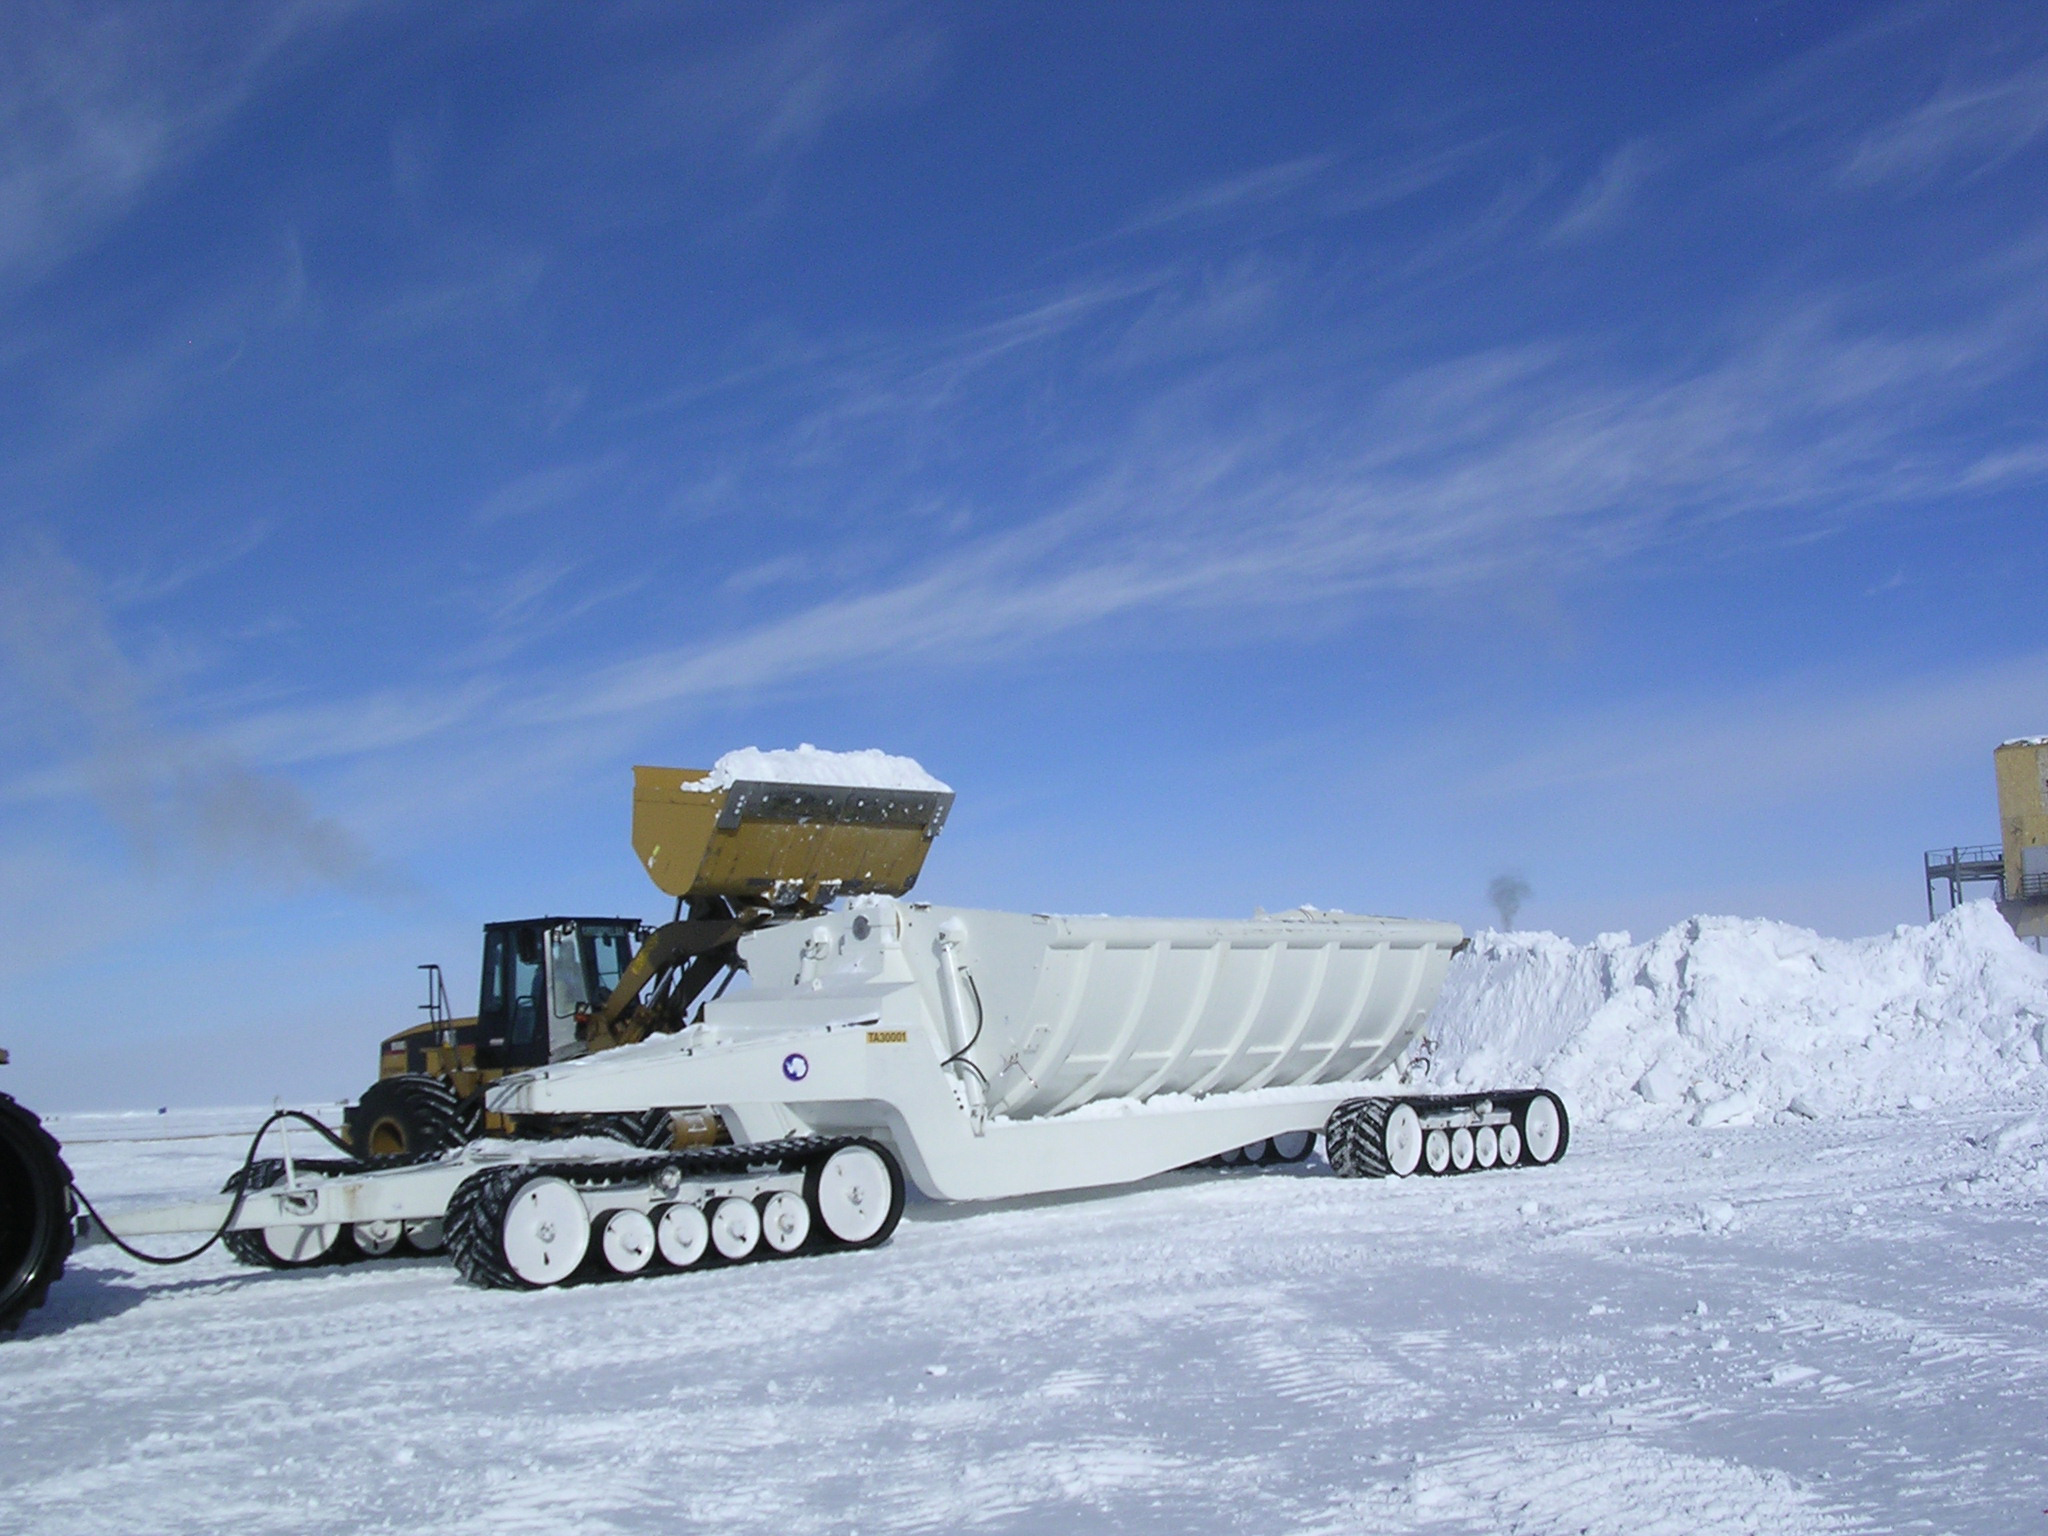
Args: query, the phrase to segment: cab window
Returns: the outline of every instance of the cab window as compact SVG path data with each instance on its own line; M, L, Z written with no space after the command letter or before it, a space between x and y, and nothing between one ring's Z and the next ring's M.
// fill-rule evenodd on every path
M531 1045L535 1041L542 1002L543 972L539 931L534 926L514 929L511 960L511 1043L515 1046Z
M586 929L583 935L584 969L590 984L592 1006L601 1006L616 986L632 956L632 931L626 927L607 926Z

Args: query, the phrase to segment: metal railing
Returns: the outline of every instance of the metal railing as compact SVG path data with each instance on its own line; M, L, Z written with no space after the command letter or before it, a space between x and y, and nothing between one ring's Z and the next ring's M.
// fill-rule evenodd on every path
M1957 845L1948 848L1929 850L1923 856L1923 863L1929 921L1935 918L1935 891L1938 884L1947 883L1950 908L1960 903L1964 884L1998 883L2003 897L2003 850L2001 845Z
M1924 854L1925 867L1930 875L1945 876L1948 870L1973 866L1998 865L2002 870L2003 856L2003 845L1972 845L1930 850Z

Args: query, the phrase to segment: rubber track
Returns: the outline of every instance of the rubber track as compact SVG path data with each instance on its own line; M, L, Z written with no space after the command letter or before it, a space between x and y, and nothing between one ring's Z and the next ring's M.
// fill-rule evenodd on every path
M1385 1152L1385 1124L1396 1104L1406 1102L1421 1116L1448 1109L1469 1108L1485 1100L1509 1112L1517 1132L1522 1133L1528 1106L1547 1089L1525 1089L1447 1096L1404 1096L1348 1100L1333 1110L1325 1129L1325 1150L1332 1170L1342 1177L1388 1177L1392 1171ZM1539 1166L1525 1150L1515 1163L1482 1169L1475 1163L1463 1171L1450 1164L1439 1174L1431 1170L1425 1158L1413 1172L1415 1177L1455 1177L1478 1173ZM1561 1099L1557 1099L1561 1137L1551 1165L1563 1159L1569 1140L1569 1117Z
M470 1284L493 1289L525 1289L505 1261L499 1233L504 1213L516 1189L534 1174L532 1165L512 1164L480 1171L463 1181L453 1196L443 1218L445 1249L458 1271Z
M14 1139L24 1144L19 1148L32 1160L47 1159L42 1171L47 1187L44 1193L52 1195L66 1208L56 1222L43 1234L44 1250L36 1265L36 1272L25 1290L9 1302L0 1317L0 1334L13 1332L27 1312L44 1305L50 1285L60 1276L73 1248L74 1238L67 1196L71 1183L71 1172L62 1157L59 1142L44 1128L39 1117L5 1093L0 1093L0 1117L5 1119ZM30 1168L32 1178L38 1170Z
M1385 1178L1392 1172L1385 1145L1385 1126L1394 1108L1402 1100L1373 1098L1345 1102L1332 1112L1324 1131L1326 1156L1333 1171L1341 1177Z
M679 1168L686 1179L806 1170L810 1163L860 1139L851 1137L794 1137L752 1144L686 1148L656 1156L596 1164L585 1162L525 1163L485 1169L463 1181L452 1198L443 1220L447 1251L460 1273L472 1284L491 1289L528 1289L507 1266L500 1237L504 1213L517 1189L534 1177L558 1177L586 1191L645 1181L667 1166Z

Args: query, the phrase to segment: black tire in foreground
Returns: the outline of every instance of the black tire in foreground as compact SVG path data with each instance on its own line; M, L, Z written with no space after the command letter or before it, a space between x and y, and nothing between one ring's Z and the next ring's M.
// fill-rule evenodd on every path
M56 1140L43 1128L38 1117L5 1094L0 1094L0 1333L11 1332L28 1311L41 1305L71 1252L73 1239L70 1175Z
M594 1117L590 1128L594 1133L646 1150L666 1150L673 1144L674 1120L669 1111L656 1109L638 1113L619 1113Z
M470 1138L464 1108L452 1090L439 1079L419 1074L408 1074L381 1079L366 1089L358 1103L347 1110L345 1120L348 1139L357 1156L372 1157L430 1155L466 1144Z

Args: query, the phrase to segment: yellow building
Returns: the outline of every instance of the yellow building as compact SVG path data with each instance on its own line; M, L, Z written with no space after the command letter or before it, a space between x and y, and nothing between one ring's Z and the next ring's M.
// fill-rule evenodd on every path
M1994 759L2002 837L2003 881L2001 909L2022 936L2048 936L2048 735L2009 740L1995 749Z

